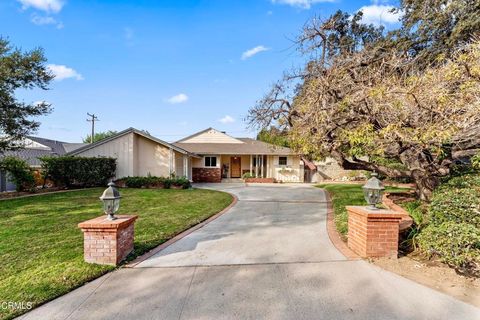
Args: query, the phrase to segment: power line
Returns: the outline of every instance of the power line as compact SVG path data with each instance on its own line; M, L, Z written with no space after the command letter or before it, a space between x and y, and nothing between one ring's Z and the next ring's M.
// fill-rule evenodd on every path
M96 115L95 114L91 114L87 112L87 114L90 118L91 119L86 119L87 122L91 122L92 124L91 128L91 132L90 143L93 143L94 139L95 129L95 123L96 121L100 121Z

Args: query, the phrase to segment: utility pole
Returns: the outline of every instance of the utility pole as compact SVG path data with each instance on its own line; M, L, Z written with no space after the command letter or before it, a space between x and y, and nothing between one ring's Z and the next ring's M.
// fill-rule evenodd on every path
M91 114L87 112L87 115L91 118L86 120L87 122L91 122L92 123L91 132L90 143L93 143L94 139L95 129L95 123L96 121L100 121L96 115L95 114Z

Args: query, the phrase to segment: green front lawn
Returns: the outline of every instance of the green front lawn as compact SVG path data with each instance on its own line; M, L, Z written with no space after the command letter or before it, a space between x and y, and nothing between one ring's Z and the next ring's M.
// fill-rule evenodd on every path
M113 267L88 264L83 261L83 236L81 230L77 228L77 223L102 215L99 197L104 189L93 189L54 194L48 194L27 198L0 201L0 302L31 302L35 305L43 303L67 292L113 269ZM135 225L135 255L140 255L171 238L180 232L202 221L220 211L232 202L232 198L229 194L208 190L121 189L122 199L119 214L132 214L140 215ZM0 308L0 319L10 318L19 313L12 310Z
M363 193L361 184L322 184L315 186L324 189L331 195L334 212L334 219L336 227L342 236L346 237L348 230L348 215L345 206L354 205L367 205ZM389 187L387 186L385 192L403 192L409 189L404 188Z

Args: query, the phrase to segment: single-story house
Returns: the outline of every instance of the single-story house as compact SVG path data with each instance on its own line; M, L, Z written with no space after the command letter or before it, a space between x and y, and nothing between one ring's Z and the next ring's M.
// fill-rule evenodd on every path
M237 138L229 136L225 133L212 128L209 128L177 141L174 145L195 154L200 156L192 160L193 181L204 182L219 182L223 179L232 179L239 178L248 173L256 177L265 178L272 178L278 181L289 182L303 182L304 173L301 157L290 149L285 147L280 147L250 138Z
M27 136L22 143L23 147L21 149L13 151L7 151L0 155L0 159L7 156L14 156L24 160L29 164L32 169L36 170L40 169L41 163L39 158L43 156L57 156L65 154L86 145L83 143L70 143L38 137L31 136ZM15 185L11 182L8 179L7 173L0 170L0 192L15 190Z
M235 138L225 133L212 128L204 130L182 139L174 143L168 143L140 130L130 128L110 137L92 144L87 145L68 153L68 155L113 157L117 159L117 168L116 179L128 176L144 176L148 175L161 176L168 176L173 175L187 178L195 182L220 182L224 179L232 179L241 178L244 174L249 173L257 177L272 178L278 181L289 182L303 182L304 178L303 163L300 156L288 148L276 146L250 138Z

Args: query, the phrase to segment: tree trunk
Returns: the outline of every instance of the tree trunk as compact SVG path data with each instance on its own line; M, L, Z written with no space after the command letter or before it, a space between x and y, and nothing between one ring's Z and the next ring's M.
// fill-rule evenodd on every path
M430 201L434 190L440 183L439 177L430 175L416 170L412 174L412 178L414 179L416 186L416 193L419 199L423 201Z

